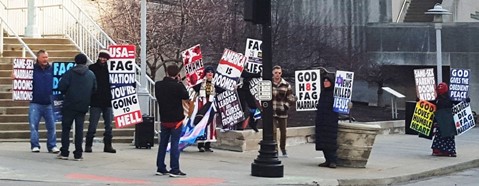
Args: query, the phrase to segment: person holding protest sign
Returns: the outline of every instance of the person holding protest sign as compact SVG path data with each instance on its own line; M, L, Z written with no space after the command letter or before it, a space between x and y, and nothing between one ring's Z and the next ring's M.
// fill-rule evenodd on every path
M178 66L175 64L166 67L167 76L161 81L155 82L155 95L159 106L159 110L161 126L160 139L157 157L157 168L156 175L165 175L169 173L170 177L186 176L187 175L180 170L179 159L180 155L179 142L183 127L183 121L185 117L184 110L182 105L183 101L189 100L189 96L185 87L181 82L179 75L180 70ZM166 166L164 162L168 145L171 140L170 157L170 171L167 171Z
M32 100L30 101L28 118L29 118L31 152L40 152L39 136L38 131L40 121L42 117L44 118L47 131L47 146L48 152L53 153L58 153L59 151L56 145L56 129L54 120L54 115L52 103L53 75L53 70L52 66L48 63L48 53L44 50L39 50L37 53L37 59L34 65L33 76L33 89ZM12 71L12 80L15 76Z
M332 78L325 76L322 81L323 86L323 90L321 91L319 101L317 105L316 117L315 126L315 134L316 138L315 143L315 147L317 151L322 150L326 161L317 166L324 167L336 168L337 158L336 152L338 147L337 143L338 123L338 113L333 111L334 95L334 84Z
M89 109L90 115L89 122L88 131L86 135L85 152L92 152L92 145L94 136L96 132L97 126L101 115L103 115L104 125L105 129L103 141L104 145L104 152L112 153L116 153L116 150L112 146L112 126L113 114L111 101L112 99L111 89L111 85L109 79L109 74L107 62L110 58L110 53L106 50L100 50L98 57L97 62L89 66L89 69L94 73L96 77L97 87L97 91L93 93L91 97L90 110Z
M257 105L257 101L256 99L252 94L250 90L250 82L251 82L253 78L260 78L262 74L257 74L248 72L244 70L241 75L241 82L238 89L238 94L240 99L241 105L245 114L245 122L256 132L258 132L257 123L257 122L261 117L260 112ZM244 124L240 129L244 129L246 125Z
M279 65L273 66L273 80L272 91L273 97L272 101L273 107L273 137L277 142L277 127L280 131L280 149L282 152L283 157L288 157L285 146L286 146L286 135L288 112L291 104L295 103L296 99L293 93L292 88L289 82L288 82L282 78L282 69Z
M70 133L73 121L75 121L75 132L74 141L75 145L74 158L77 162L83 160L82 154L83 150L82 148L83 136L83 128L85 115L88 111L90 103L91 95L95 92L97 87L95 74L86 66L87 58L84 54L81 53L75 56L75 60L76 66L70 69L64 74L60 80L58 88L64 96L64 100L62 110L62 136L61 140L62 146L60 149L60 153L57 158L60 159L67 160L69 155Z
M435 126L436 132L435 130L433 142L431 147L433 156L443 156L456 157L455 138L456 130L453 117L452 108L454 104L451 100L448 93L448 85L444 82L442 82L437 85L436 90L438 95L435 101L436 107L435 117L434 119L436 123ZM464 101L470 102L469 97Z
M198 95L197 99L198 99L196 107L198 111L194 119L194 125L198 124L203 117L207 112L207 110L211 107L216 110L213 103L216 95L216 89L219 87L215 87L213 83L213 79L215 71L212 66L206 66L204 72L204 81L201 83L193 87L193 88ZM211 142L216 142L216 112L210 112L208 119L207 125L205 127L205 131L204 135L197 137L197 141L199 152L214 152L211 148Z

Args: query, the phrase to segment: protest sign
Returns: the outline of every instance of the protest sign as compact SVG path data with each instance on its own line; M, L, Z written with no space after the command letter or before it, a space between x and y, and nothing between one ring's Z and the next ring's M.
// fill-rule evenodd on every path
M433 123L434 113L436 110L436 106L433 104L425 100L420 100L420 101L416 103L416 105L411 121L410 128L424 135L429 136L430 132L432 131Z
M304 70L300 71L295 71L295 91L297 99L296 104L296 111L313 111L317 109L316 107L318 103L319 98L321 89L321 85L320 70Z
M213 84L217 86L226 90L230 90L230 91L234 90L244 68L244 64L247 62L247 58L241 54L228 49L225 49L218 66L216 72L215 77L213 80Z
M245 51L245 55L248 59L245 65L245 71L255 74L260 74L262 77L262 69L263 71L262 62L262 42L261 40L249 39L248 37L246 44ZM260 81L262 81L262 80L261 76L260 78L252 78L249 83L249 88L252 95L258 100L259 100L258 95L259 88L258 87Z
M204 65L203 65L201 49L199 44L196 45L182 52L181 53L182 58L185 71L186 71L186 79L187 87L192 87L196 85L201 83L204 75Z
M117 128L121 128L137 124L142 122L142 116L135 86L135 81L136 75L134 66L136 54L134 45L115 45L109 47L111 57L108 61L109 79L111 85L112 101L111 100L115 124Z
M435 88L435 84L434 69L432 68L428 68L426 69L415 69L414 72L415 77L416 89L417 97L421 100L432 100L436 99L436 95L437 95Z
M475 127L475 123L473 114L471 110L470 104L466 102L460 102L460 103L456 105L452 108L454 121L457 133L457 135L460 135Z
M215 100L220 113L223 126L230 126L235 124L245 119L244 116L239 99L238 93L235 91L225 91L219 94L218 94Z
M15 58L13 61L13 72L14 78L12 84L13 84L12 95L12 99L15 101L25 101L32 100L33 98L33 82L34 60L23 58Z
M59 82L63 74L65 74L69 69L73 68L76 64L75 62L54 62L52 63L53 75L53 93L52 95L53 109L55 120L55 121L60 122L62 119L62 115L61 111L63 104L63 96L59 90L58 89Z
M470 70L468 69L451 69L450 72L451 72L450 77L449 93L451 100L456 101L462 101L469 97L469 84Z
M334 84L335 84L334 89L334 97L333 110L338 113L343 114L349 114L350 108L349 106L351 101L353 84L354 74L354 72L344 71L339 71L339 69L336 73L336 76Z

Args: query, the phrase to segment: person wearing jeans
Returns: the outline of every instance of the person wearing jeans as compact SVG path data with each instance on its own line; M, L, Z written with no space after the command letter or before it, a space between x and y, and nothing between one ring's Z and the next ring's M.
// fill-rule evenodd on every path
M161 128L160 138L159 149L161 149L157 155L157 167L160 173L166 173L166 164L164 163L165 159L167 147L169 140L171 144L170 151L170 164L171 170L168 172L175 173L180 173L179 165L179 161L180 151L178 147L179 143L179 139L180 139L183 126L182 127L182 122L177 122L176 125L172 124L162 123ZM175 126L173 127L168 127L168 125Z
M39 152L40 147L38 130L41 117L43 117L45 121L45 125L47 130L47 148L49 152L54 153L60 152L56 146L56 128L54 120L53 109L51 104L45 105L34 103L30 103L29 110L30 135L30 140L32 151L35 152Z
M178 147L179 143L179 139L181 134L183 121L185 117L182 102L189 99L188 93L185 87L181 82L181 79L178 74L181 69L175 64L166 67L167 76L161 81L155 82L155 94L159 107L160 120L161 124L160 142L158 150L157 159L156 163L157 167L156 175L165 175L169 173L170 177L186 176L187 175L180 170L179 160L180 152ZM167 148L168 142L171 142L170 155L170 171L167 171L166 166L164 162Z
M116 150L112 146L112 123L113 115L111 101L112 100L111 85L109 79L109 74L107 62L110 58L109 52L105 50L101 50L99 53L97 62L89 66L89 69L95 74L97 86L97 91L94 92L91 97L90 110L90 114L88 130L86 135L85 152L92 152L93 139L96 132L97 126L101 115L103 115L105 129L103 141L104 145L104 152L112 153L116 153Z
M34 65L33 76L33 82L32 99L29 106L29 112L28 116L30 129L30 134L31 152L40 152L39 135L38 131L39 129L39 124L42 117L44 118L47 131L47 146L48 152L54 153L58 153L60 151L56 146L56 128L54 120L54 116L52 104L53 75L53 71L52 67L48 62L48 53L42 49L37 52L37 60ZM14 80L15 76L12 72L12 77Z

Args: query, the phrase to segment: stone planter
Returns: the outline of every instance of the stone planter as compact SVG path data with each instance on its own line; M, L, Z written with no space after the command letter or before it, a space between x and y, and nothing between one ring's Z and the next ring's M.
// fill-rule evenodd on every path
M338 136L337 141L338 145L337 156L338 156L337 165L345 167L365 168L373 146L375 138L381 128L377 125L368 125L357 123L339 123L338 132Z

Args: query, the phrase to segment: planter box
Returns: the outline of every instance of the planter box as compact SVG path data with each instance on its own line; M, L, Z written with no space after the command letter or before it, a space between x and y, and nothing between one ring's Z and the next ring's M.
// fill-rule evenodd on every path
M357 123L339 123L337 143L338 143L338 148L337 153L338 159L337 165L340 166L346 167L365 168L373 146L375 138L379 130L381 129L379 125L368 125Z
M217 128L217 142L211 144L213 148L242 152L255 150L255 151L259 150L259 143L262 139L262 128L257 133L252 130L235 130L222 132ZM302 144L310 142L314 142L314 127L292 127L287 129L287 135L286 146L290 146L295 145ZM277 140L279 138L280 133L278 129L277 134Z

